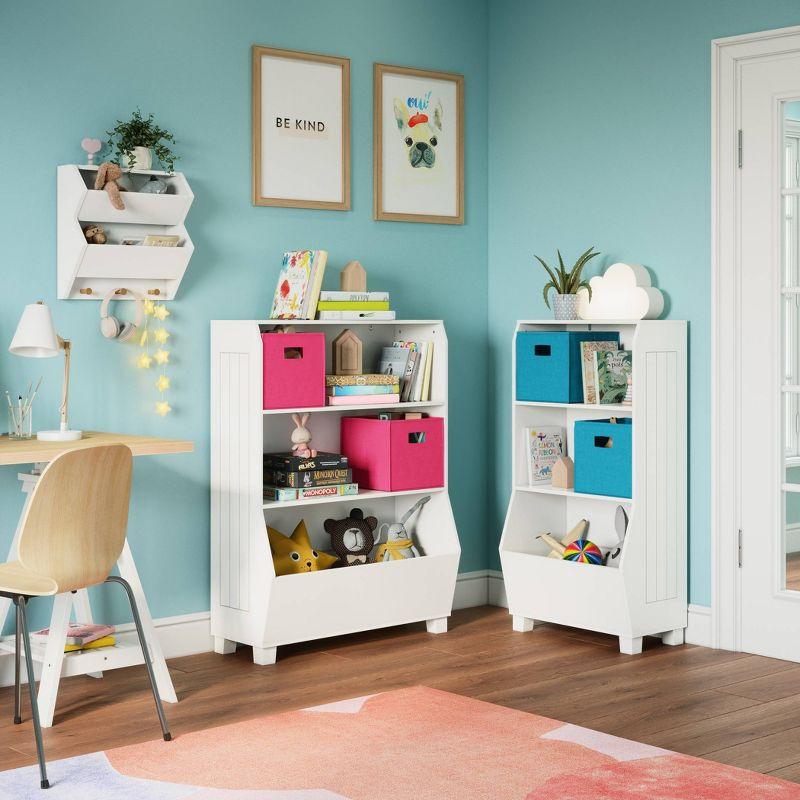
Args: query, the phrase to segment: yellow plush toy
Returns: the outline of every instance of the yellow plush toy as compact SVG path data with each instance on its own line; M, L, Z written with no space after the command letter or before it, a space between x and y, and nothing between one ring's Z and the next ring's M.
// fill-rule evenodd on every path
M276 576L316 571L331 567L338 559L334 556L314 549L310 541L305 521L301 520L297 525L290 538L271 527L267 527L270 546L272 552Z

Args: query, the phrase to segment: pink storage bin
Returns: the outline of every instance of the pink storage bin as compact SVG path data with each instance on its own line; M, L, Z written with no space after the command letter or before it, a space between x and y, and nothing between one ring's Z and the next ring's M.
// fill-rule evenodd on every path
M265 333L261 334L263 354L263 409L325 406L325 335L321 333Z
M345 417L341 421L341 452L348 457L354 477L360 488L388 491L398 491L440 487L444 486L444 419L436 417L411 420L381 420L377 418Z

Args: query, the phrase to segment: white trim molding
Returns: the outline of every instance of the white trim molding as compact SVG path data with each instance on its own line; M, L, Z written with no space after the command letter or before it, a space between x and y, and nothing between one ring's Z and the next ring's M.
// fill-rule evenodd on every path
M689 604L688 609L688 623L685 632L685 640L687 644L699 645L706 647L713 647L712 642L712 631L711 622L712 618L710 606L705 606Z
M712 426L711 556L712 598L709 623L711 647L733 650L741 650L740 609L740 572L738 566L739 490L739 440L733 433L739 429L740 347L739 343L741 294L738 214L740 177L738 168L740 115L738 83L741 63L755 59L766 58L800 49L800 26L713 40L712 45Z

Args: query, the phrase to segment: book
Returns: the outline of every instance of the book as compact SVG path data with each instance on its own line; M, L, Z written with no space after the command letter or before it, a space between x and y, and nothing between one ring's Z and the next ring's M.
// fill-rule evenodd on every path
M305 499L317 497L342 496L358 495L358 484L352 483L332 486L301 488L264 487L263 496L264 501L281 501Z
M427 369L427 361L429 353L429 342L418 342L419 352L417 358L417 366L412 381L412 388L408 399L413 402L419 402L424 400L422 394L425 372Z
M564 428L557 426L540 426L524 428L525 448L527 459L529 484L548 482L552 479L552 466L560 457L566 453L566 432Z
M583 341L581 344L581 363L583 386L583 393L584 403L589 404L593 404L598 403L596 389L596 376L594 354L599 351L618 350L618 343L613 341Z
M356 302L340 301L320 301L317 305L317 310L321 312L324 311L389 311L389 301L360 301Z
M347 468L300 471L292 471L265 469L263 481L264 485L282 488L305 488L352 483L352 470Z
M597 366L597 376L598 400L600 404L620 404L624 403L629 390L628 378L632 376L632 351L617 350L608 352L598 351L595 355Z
M326 387L343 386L359 386L382 385L396 385L398 378L394 375L389 375L373 373L366 373L357 375L326 375Z
M348 302L360 303L365 302L389 302L389 292L362 292L340 291L321 291L319 301Z
M334 406L337 405L368 405L389 404L400 403L400 393L394 393L392 394L366 395L340 396L329 396L327 399L328 405Z
M406 368L406 372L401 383L402 388L401 393L401 402L407 402L409 398L413 380L414 373L417 365L418 350L414 349L409 349L409 356Z
M173 247L177 247L181 238L177 235L158 235L150 234L145 236L142 242L142 246Z
M316 456L304 458L295 455L290 452L285 453L263 454L263 468L295 472L311 470L345 468L349 466L347 456L341 454L325 452L318 452Z
M75 644L66 644L64 648L64 653L74 652L80 650L84 650L95 649L103 647L113 646L116 642L115 636L108 635L81 645Z
M83 645L114 633L116 628L110 625L92 624L87 624L72 622L68 625L66 643L70 645ZM49 628L45 628L31 634L32 641L42 643L47 641L49 634Z
M392 394L399 393L400 389L400 382L392 384L376 385L360 385L338 386L329 387L325 390L329 396L358 396L371 395Z
M431 340L428 344L425 366L425 370L423 378L422 390L421 394L420 401L426 401L430 399L430 388L433 357L433 348L434 344Z
M285 251L283 257L270 315L270 319L313 319L315 315L328 252L321 250Z
M350 321L356 321L368 319L375 320L392 320L396 319L396 311L320 311L318 314L318 319L323 320Z
M396 346L390 347L383 347L378 367L378 372L385 375L392 375L399 381L405 375L409 354L408 348Z

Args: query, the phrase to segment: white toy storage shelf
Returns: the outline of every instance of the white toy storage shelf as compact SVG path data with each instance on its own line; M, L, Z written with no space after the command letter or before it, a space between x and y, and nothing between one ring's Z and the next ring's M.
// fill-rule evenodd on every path
M430 401L392 405L340 406L263 410L263 364L261 335L282 322L270 321L212 321L211 326L211 562L211 628L216 652L231 653L238 643L252 645L255 663L272 664L280 645L425 620L431 633L444 633L451 611L461 550L447 490L447 339L442 321L290 321L296 332L325 332L327 368L330 372L330 342L347 326L362 338L364 365L376 364L382 348L396 339L434 341ZM265 503L263 499L263 453L288 450L292 428L291 413L311 411L310 428L315 449L338 452L342 416L374 415L383 410L400 408L412 411L423 410L445 419L445 480L444 487L398 492L363 490L357 495ZM267 524L288 535L303 517L314 545L320 550L330 550L330 538L323 530L324 519L344 517L355 506L383 521L395 521L424 495L432 497L408 527L425 555L418 558L276 577L266 531Z
M174 298L194 249L184 223L194 196L183 174L144 170L125 172L119 184L129 189L138 188L154 174L167 182L167 193L159 195L126 190L122 195L126 207L122 211L112 207L107 191L92 189L98 166L80 165L61 165L57 171L58 207L57 211L58 299L101 299L111 289L125 287L152 298L170 300ZM173 247L150 247L122 245L122 239L141 238L149 234L180 236L179 246ZM90 222L102 224L108 239L106 244L88 244L81 229Z
M686 322L678 321L621 320L597 322L518 321L515 332L528 331L619 331L620 346L633 352L633 406L516 402L516 347L512 344L512 473L514 483L499 549L508 603L515 631L531 631L536 620L618 635L621 653L641 653L643 635L661 635L664 644L682 644L687 621L686 494ZM578 493L544 484L528 485L524 428L556 424L567 429L568 455L573 456L574 421L612 417L633 417L632 495L630 499ZM602 547L612 547L617 541L613 519L618 504L623 505L630 516L619 568L578 563L546 557L550 549L536 535L550 531L558 540L582 518L590 520L588 538Z

